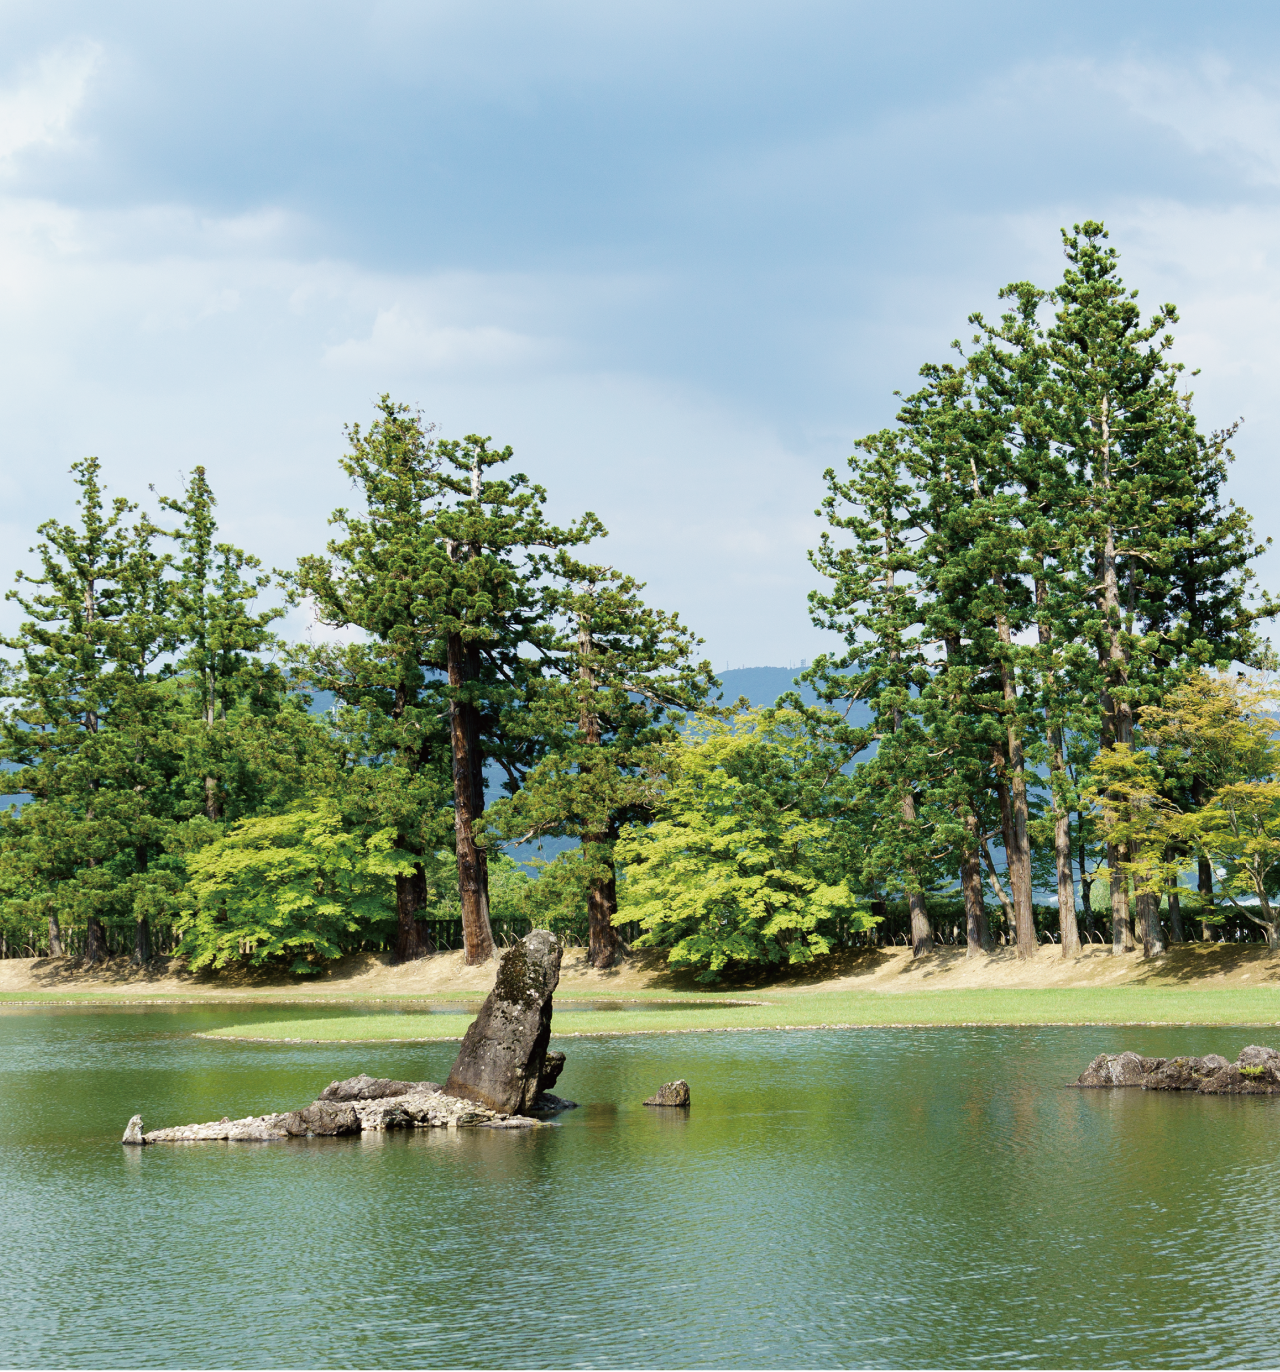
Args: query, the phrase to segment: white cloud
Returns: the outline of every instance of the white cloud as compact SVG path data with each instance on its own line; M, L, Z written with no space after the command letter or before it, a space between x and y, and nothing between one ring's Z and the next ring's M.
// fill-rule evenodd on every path
M83 40L62 45L48 52L13 83L0 91L0 164L27 149L64 143L69 140L72 120L84 101L93 72L100 59L101 49L94 43Z
M1095 83L1117 95L1141 119L1172 131L1192 153L1229 158L1254 185L1280 186L1280 98L1241 79L1223 58L1209 55L1195 69L1135 60L1093 68Z
M553 349L549 343L500 326L483 324L462 327L428 321L406 306L394 305L378 310L367 337L350 339L326 348L323 360L328 367L398 376L415 371L434 372L447 369L504 368L548 359Z
M599 317L646 289L642 281L580 274L384 273L304 254L307 226L269 209L223 220L174 205L95 213L11 196L0 200L0 367L7 381L0 419L6 437L0 492L14 529L0 548L0 584L8 584L40 519L73 514L67 464L90 451L101 456L111 492L142 498L151 482L170 493L195 463L206 464L219 497L223 534L278 567L324 545L328 513L353 498L339 465L343 422L366 419L380 390L419 406L450 435L479 431L516 447L516 467L547 486L557 521L595 508L613 535L590 553L648 580L653 603L675 611L708 639L718 660L781 660L815 651L804 610L818 465L780 440L768 427L704 392L599 364L586 346ZM289 623L300 632L329 635L296 611Z

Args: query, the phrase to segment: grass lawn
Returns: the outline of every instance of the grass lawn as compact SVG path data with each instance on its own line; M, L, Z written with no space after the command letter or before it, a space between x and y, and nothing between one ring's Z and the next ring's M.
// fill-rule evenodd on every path
M555 1012L552 1036L817 1027L827 1026L1025 1024L1243 1024L1280 1025L1280 987L1148 987L1122 986L1042 989L964 989L903 992L764 992L756 1005L723 1001L672 1005L659 1009L576 1010L568 1006ZM357 1015L244 1024L210 1032L213 1038L309 1041L410 1041L461 1038L472 1017L459 1013Z

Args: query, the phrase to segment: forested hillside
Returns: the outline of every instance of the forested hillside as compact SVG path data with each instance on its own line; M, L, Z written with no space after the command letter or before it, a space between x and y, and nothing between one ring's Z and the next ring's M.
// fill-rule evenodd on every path
M1174 306L1143 315L1100 224L1064 236L1066 273L1052 290L1015 282L945 361L926 364L889 425L867 436L813 496L828 527L812 554L811 618L835 646L799 673L767 667L713 674L694 632L594 549L607 534L589 511L561 527L545 519L546 492L486 437L441 438L406 405L384 396L370 425L351 424L341 465L354 490L325 547L278 574L219 537L214 492L202 467L149 512L109 489L96 458L73 465L77 518L47 521L12 592L23 620L5 646L3 752L12 791L30 797L0 818L0 947L7 956L185 955L193 967L269 963L304 974L351 950L387 951L401 960L453 945L480 963L500 940L541 924L588 945L594 966L610 966L624 938L712 978L746 965L805 962L839 947L899 938L923 955L942 937L979 956L998 939L1029 955L1046 940L1070 956L1084 936L1154 953L1188 935L1280 938L1272 900L1280 873L1280 783L1263 672L1273 659L1259 626L1277 607L1251 584L1260 542L1224 489L1234 429L1202 430L1182 364L1172 361ZM296 643L278 634L285 604L305 606L318 631ZM541 843L550 860L517 865Z

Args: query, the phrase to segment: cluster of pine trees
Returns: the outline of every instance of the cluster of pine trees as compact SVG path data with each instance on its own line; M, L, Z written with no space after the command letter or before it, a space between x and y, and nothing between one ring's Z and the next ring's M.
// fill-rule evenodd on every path
M589 937L593 961L608 966L618 945L613 847L623 826L650 813L634 781L685 711L702 705L715 681L679 618L648 607L635 580L575 558L574 549L605 532L593 514L560 528L544 518L545 491L521 474L502 474L513 454L480 438L441 440L408 408L385 398L371 427L351 426L343 466L359 497L359 509L334 511L328 547L277 577L289 600L305 603L332 638L286 644L271 629L283 610L254 608L269 579L252 556L217 539L214 495L198 467L180 497L160 499L164 528L121 497L107 501L97 460L75 464L80 520L42 525L38 573L20 573L14 595L26 617L8 647L2 742L12 792L30 796L0 823L0 888L6 944L21 952L76 953L95 963L127 945L136 962L149 960L157 941L200 966L277 962L302 972L354 948L384 948L407 960L437 945L431 916L458 914L468 962L492 955L491 891L509 922L564 914ZM535 898L510 858L488 858L495 834L577 837L580 847L551 864ZM497 768L510 804L486 807L487 778ZM306 708L320 691L335 702L324 714Z
M544 923L585 937L595 966L613 962L622 925L708 978L742 965L811 959L842 943L883 939L892 907L904 904L916 953L930 949L943 912L961 903L969 951L981 954L998 936L1029 956L1046 930L1032 893L1057 887L1056 938L1064 955L1079 950L1078 914L1104 907L1116 948L1183 938L1178 873L1198 871L1201 920L1212 922L1215 870L1226 891L1247 866L1270 941L1280 942L1267 898L1280 857L1280 791L1261 705L1206 682L1206 671L1271 665L1257 624L1277 607L1250 587L1259 545L1246 514L1223 496L1232 431L1200 432L1181 365L1171 360L1173 306L1144 318L1100 224L1065 233L1066 274L1054 290L1012 284L997 320L974 314L972 343L948 363L925 365L892 426L861 440L845 474L828 470L811 617L845 646L814 661L799 692L764 710L720 706L715 679L679 617L645 605L638 582L581 554L605 530L590 512L562 528L545 519L545 494L484 439L443 440L416 413L384 396L371 427L351 426L342 465L359 499L332 515L333 538L274 582L330 633L288 644L273 627L284 611L257 607L271 580L252 556L217 539L214 496L200 468L154 520L104 491L97 461L78 462L79 521L41 526L37 571L17 578L23 625L5 644L3 754L26 801L0 818L0 929L11 952L76 952L92 962L128 947L136 961L176 948L196 966L271 962L305 971L355 948L386 949L405 960L440 945L441 920L457 920L469 962L492 955L495 928ZM530 880L500 845L549 837L577 840ZM1264 860L1222 839L1244 813L1242 795L1276 851ZM997 935L988 916L988 888L1004 923ZM1218 722L1189 729L1196 709Z
M962 890L969 947L978 951L991 943L983 897L984 873L1022 955L1036 949L1033 888L1056 885L1061 951L1078 951L1077 875L1087 911L1093 909L1091 853L1103 850L1114 945L1132 949L1135 920L1148 955L1162 947L1161 890L1134 875L1144 856L1121 791L1105 782L1114 750L1133 751L1144 712L1205 668L1268 667L1272 656L1256 625L1277 606L1252 592L1250 563L1261 550L1245 512L1223 497L1232 430L1201 432L1180 363L1170 360L1176 309L1166 304L1145 320L1101 225L1090 221L1064 237L1066 273L1052 292L1021 281L1000 292L1007 307L996 321L974 314L971 347L955 343L956 361L922 367L922 386L903 399L896 425L862 439L845 476L828 471L824 512L831 528L812 558L828 585L811 596L815 622L842 635L846 651L819 659L806 675L830 710L809 712L814 726L855 753L875 742L876 756L861 766L869 873L906 894L916 952L932 946L928 896L950 881ZM1212 893L1211 858L1186 848L1163 853L1170 934L1182 938L1177 859L1198 863L1201 893ZM1168 774L1169 802L1188 810L1208 800L1208 778L1176 769ZM856 727L850 703L865 702L871 723Z

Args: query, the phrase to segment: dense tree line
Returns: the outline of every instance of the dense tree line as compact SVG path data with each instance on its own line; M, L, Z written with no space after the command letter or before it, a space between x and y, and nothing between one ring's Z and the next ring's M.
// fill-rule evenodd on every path
M1184 937L1184 905L1203 931L1234 918L1280 944L1273 908L1280 794L1263 696L1213 671L1271 665L1257 624L1277 607L1250 587L1259 545L1246 514L1223 496L1232 430L1202 433L1172 344L1173 306L1143 317L1100 224L1064 234L1066 273L1053 290L1015 282L950 361L926 365L892 425L860 440L845 472L827 471L811 618L844 646L814 661L797 692L767 710L725 705L696 638L675 615L645 604L640 583L582 551L606 533L591 513L558 527L545 518L546 493L485 438L443 439L410 408L384 397L371 426L350 426L342 464L357 501L333 514L326 548L271 578L252 556L218 539L215 498L202 467L151 516L106 491L96 459L75 463L79 518L41 525L36 568L10 592L24 619L6 647L0 734L14 792L30 797L0 818L0 935L8 952L102 957L180 951L197 967L266 962L304 972L357 948L412 958L459 937L471 963L491 956L495 937L544 923L583 940L596 967L616 958L621 930L705 976L892 938L900 921L918 955L954 926L975 956L1002 940L1028 956L1047 937L1069 955L1104 927L1119 950ZM272 583L332 634L290 644L278 635L282 607L259 605ZM575 841L532 877L502 847L550 836Z
M1251 591L1250 563L1261 550L1245 513L1222 496L1232 430L1201 433L1180 364L1170 360L1175 307L1165 304L1144 322L1101 224L1086 223L1064 239L1066 272L1052 292L1021 281L1000 292L1007 308L996 321L974 313L971 348L955 344L956 361L922 367L920 389L903 398L896 425L862 439L845 475L829 471L823 509L831 528L813 557L828 585L811 597L815 622L844 636L846 650L815 661L807 676L828 708L808 713L855 755L874 740L876 756L859 766L867 834L865 888L905 892L916 952L930 948L929 894L957 885L964 895L968 947L979 953L992 938L983 900L984 870L1021 956L1034 953L1038 935L1032 900L1038 866L1053 871L1062 952L1077 951L1076 876L1090 908L1090 850L1103 848L1114 946L1132 948L1134 914L1147 954L1161 949L1160 893L1133 876L1146 840L1124 821L1121 791L1098 783L1116 749L1132 751L1143 714L1206 667L1269 666L1271 653L1256 627L1276 606ZM1183 777L1187 802L1207 799L1208 777ZM854 700L871 708L869 727L847 724ZM1209 861L1200 860L1201 893L1211 894ZM1170 913L1174 938L1182 936L1177 898Z

